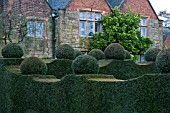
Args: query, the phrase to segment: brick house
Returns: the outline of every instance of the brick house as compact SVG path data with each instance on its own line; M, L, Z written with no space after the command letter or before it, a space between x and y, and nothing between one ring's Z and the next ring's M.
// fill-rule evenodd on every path
M65 43L72 45L74 48L78 48L82 51L87 51L86 47L88 46L88 39L93 33L102 31L102 27L99 22L101 14L106 15L109 13L114 6L118 6L120 10L125 11L125 7L127 6L135 13L140 13L142 17L141 22L139 28L143 37L149 36L153 41L153 47L163 48L162 47L163 42L162 37L162 21L160 21L154 10L152 6L148 0L45 0L14 0L17 1L21 1L21 10L30 21L28 23L28 36L32 36L37 37L41 37L38 46L42 43L46 43L45 46L40 49L33 52L32 55L41 54L41 56L47 55L51 56L51 31L49 25L49 20L51 20L50 12L52 9L52 13L55 13L56 19L55 17L56 23L56 35L57 39L56 44L60 44ZM39 33L37 36L35 31L34 33L32 30L36 30L37 25L38 27L37 32L43 31L43 33ZM36 47L37 49L42 47Z

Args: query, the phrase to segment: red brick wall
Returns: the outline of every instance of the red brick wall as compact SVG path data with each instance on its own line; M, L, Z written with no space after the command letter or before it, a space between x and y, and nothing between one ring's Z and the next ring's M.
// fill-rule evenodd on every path
M87 8L92 8L92 10L96 10L105 11L107 13L109 13L111 10L105 0L72 0L70 4L65 8L68 10L77 10Z
M154 11L150 5L148 0L125 0L125 1L121 8L122 11L125 11L127 5L128 6L129 6L132 11L132 12L137 13L139 13L143 16L150 16L151 19L158 19L155 13L154 12Z

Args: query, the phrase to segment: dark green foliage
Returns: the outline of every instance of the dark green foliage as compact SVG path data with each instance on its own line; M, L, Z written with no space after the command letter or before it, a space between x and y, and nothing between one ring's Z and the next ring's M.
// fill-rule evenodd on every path
M156 58L156 67L158 71L159 69L159 72L164 73L170 73L170 49L165 49L167 50L161 50L158 54Z
M74 50L70 45L66 44L61 44L63 45L59 45L57 48L56 53L56 57L60 59L74 59Z
M146 51L145 55L145 59L148 61L155 61L156 59L157 54L162 50L158 48L150 48L150 49Z
M30 58L25 58L22 62L20 66L20 69L22 74L27 74L25 75L30 74L46 74L47 70L47 65L40 59L36 57L28 57Z
M21 58L24 54L23 50L20 46L15 43L10 43L6 45L5 45L3 49L2 50L2 56L5 58Z
M114 60L109 59L111 60L105 59L107 60L100 60L98 63L100 67L99 75L100 74L107 74L112 75L116 78L118 79L122 79L125 80L134 78L142 76L143 74L152 73L157 73L157 70L155 70L155 63L153 62L145 64L137 64L132 60L118 60L112 59Z
M99 69L99 66L97 62L96 58L93 57L89 55L81 55L77 57L72 63L72 69L74 70L75 74L91 74L98 73Z
M94 57L98 60L104 59L105 57L104 52L99 49L93 49L87 54Z
M126 55L125 59L131 59L131 55L126 49L125 51Z
M104 52L106 60L107 59L115 59L124 60L126 56L126 55L124 47L117 43L111 43L113 44L108 45Z
M23 60L23 58L0 58L0 65L20 65Z
M72 74L73 72L71 68L72 60L68 59L59 59L55 60L53 62L49 63L47 63L48 70L47 71L48 76L49 74L53 75L57 78L61 78L60 79L66 75L67 74Z
M77 49L74 49L74 59L80 55L84 54L83 53Z
M111 13L107 14L109 15L104 15L101 20L101 23L103 28L102 32L96 33L90 39L90 45L89 50L95 49L99 49L104 50L107 46L108 45L112 43L118 43L120 44L133 55L143 54L150 46L152 43L151 39L147 37L146 38L142 37L140 32L138 29L140 21L140 14L137 14L133 13L128 9L127 8L126 12L122 12L116 7L115 6Z

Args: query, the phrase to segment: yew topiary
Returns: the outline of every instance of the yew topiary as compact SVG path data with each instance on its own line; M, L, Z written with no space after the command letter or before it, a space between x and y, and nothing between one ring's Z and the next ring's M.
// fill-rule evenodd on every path
M117 43L113 43L109 45L108 45L105 50L104 52L106 60L107 59L113 59L124 60L126 56L125 50L124 47Z
M45 63L40 59L36 57L28 57L30 58L25 58L22 62L20 66L20 69L21 73L26 75L31 74L46 74L47 70L47 66L46 63Z
M84 54L83 53L77 49L74 49L74 59L80 55Z
M99 49L93 49L87 54L94 57L98 60L104 59L105 57L104 52Z
M2 48L2 52L1 52L3 57L6 58L21 58L24 54L23 50L18 44L14 43L10 43L6 45L5 45L3 49Z
M99 66L97 60L97 59L92 56L88 55L82 55L78 56L72 63L72 66L71 66L75 74L95 74L99 72Z
M151 48L147 50L144 56L145 56L146 61L155 61L156 59L156 57L161 50L162 49L156 48Z
M74 59L74 50L70 45L66 44L61 44L63 45L59 45L56 50L56 57L60 59Z
M131 59L131 55L126 49L125 51L126 55L125 59Z
M158 71L162 73L170 73L170 49L165 49L167 50L161 50L158 54L156 58L155 64Z

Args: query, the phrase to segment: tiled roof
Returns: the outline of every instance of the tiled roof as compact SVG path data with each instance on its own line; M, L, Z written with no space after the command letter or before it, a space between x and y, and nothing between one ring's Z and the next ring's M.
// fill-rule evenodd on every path
M112 9L113 8L116 6L120 7L119 6L125 1L123 0L106 0Z
M166 40L165 39L164 44L168 47L166 48L170 48L170 34L168 34Z
M67 7L65 6L71 1L69 0L47 0L47 1L50 5L52 8L53 9L57 10L60 9Z

